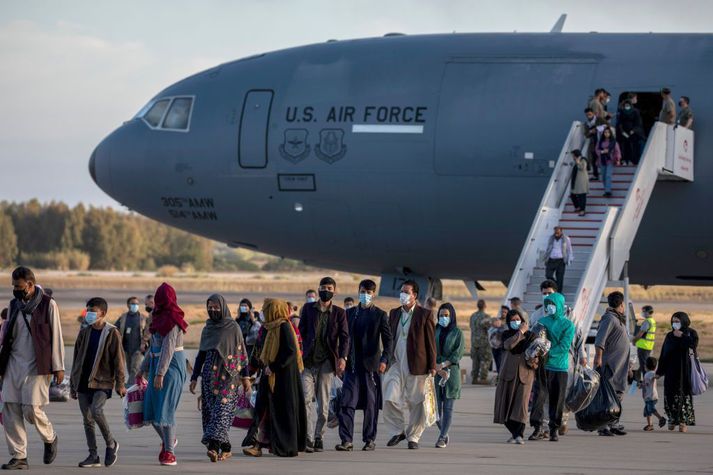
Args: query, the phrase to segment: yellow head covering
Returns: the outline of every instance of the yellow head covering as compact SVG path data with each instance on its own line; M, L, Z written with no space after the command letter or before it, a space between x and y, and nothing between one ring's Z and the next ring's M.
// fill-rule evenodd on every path
M287 322L297 350L297 362L299 371L302 372L304 368L296 334L292 325L289 321L290 312L286 302L278 299L265 299L262 310L265 318L264 327L267 332L260 358L262 362L266 367L275 361L280 347L280 327L283 323ZM268 379L271 391L274 391L275 379L275 373L271 373Z

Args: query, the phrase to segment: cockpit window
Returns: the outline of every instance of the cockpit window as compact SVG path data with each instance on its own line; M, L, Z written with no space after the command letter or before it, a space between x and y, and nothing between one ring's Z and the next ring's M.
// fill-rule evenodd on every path
M165 117L162 126L163 129L188 130L189 118L193 99L181 97L182 98L174 98L169 110Z
M169 99L162 99L153 104L153 105L143 117L144 120L152 127L157 127L161 121L168 106L170 101Z

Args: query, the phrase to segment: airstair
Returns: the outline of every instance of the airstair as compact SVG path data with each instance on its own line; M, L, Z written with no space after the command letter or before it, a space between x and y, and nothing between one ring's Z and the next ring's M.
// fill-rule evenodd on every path
M630 250L656 182L662 180L693 181L693 131L683 128L678 128L657 122L651 130L638 166L615 166L612 183L612 196L605 199L602 181L591 181L585 217L575 213L570 197L572 169L574 162L571 152L579 148L585 156L588 143L584 141L582 123L573 122L544 194L509 284L506 301L514 297L521 297L525 311L532 313L542 301L539 285L545 278L545 251L555 226L560 226L571 240L574 257L573 263L566 268L563 289L567 305L572 307L572 319L586 335L592 325L606 287L623 287L628 298L628 277L627 272Z

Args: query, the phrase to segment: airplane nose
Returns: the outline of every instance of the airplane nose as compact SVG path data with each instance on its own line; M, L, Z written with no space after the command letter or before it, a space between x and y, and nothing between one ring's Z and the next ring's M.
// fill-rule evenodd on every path
M96 165L95 163L97 150L96 152L96 148L92 153L88 164L90 176L97 186L99 186L96 175Z

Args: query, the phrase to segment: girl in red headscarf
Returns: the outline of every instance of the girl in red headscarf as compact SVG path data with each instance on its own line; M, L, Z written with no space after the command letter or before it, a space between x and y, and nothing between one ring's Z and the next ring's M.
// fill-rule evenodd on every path
M148 374L148 385L144 400L144 422L152 424L162 440L159 462L163 465L177 465L174 449L176 440L176 428L175 415L186 378L186 357L183 350L183 337L188 326L184 318L184 313L177 304L175 290L168 283L163 283L157 290L154 297L155 303L150 326L150 349L146 353L137 379L143 379L143 374Z

